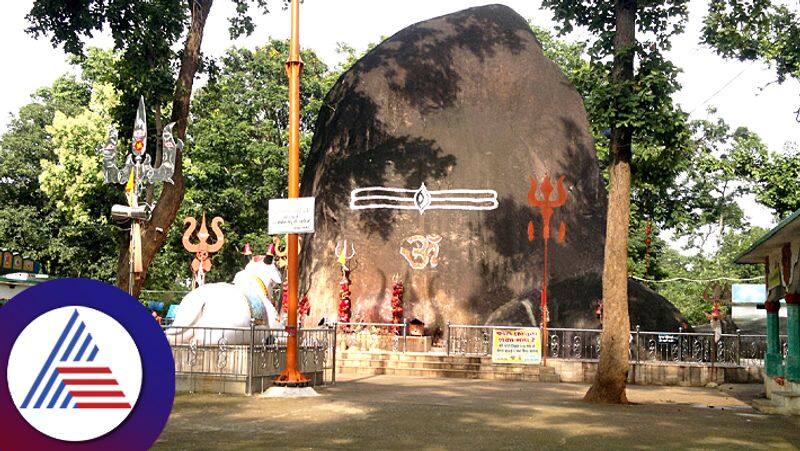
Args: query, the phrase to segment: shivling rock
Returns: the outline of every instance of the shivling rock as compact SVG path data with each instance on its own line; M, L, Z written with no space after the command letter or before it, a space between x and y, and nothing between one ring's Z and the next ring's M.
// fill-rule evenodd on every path
M304 239L301 261L301 289L312 302L312 319L335 318L341 272L335 255L337 244L347 240L355 246L356 255L351 264L353 319L390 322L393 280L401 280L405 286L405 318L419 318L433 329L449 321L462 324L491 323L535 324L539 317L539 292L543 270L542 216L527 203L532 180L565 176L566 204L553 212L550 247L551 325L558 326L598 325L593 305L600 296L604 246L606 197L582 100L560 69L544 55L526 20L506 6L494 5L466 10L412 25L378 45L343 74L324 101L302 183L302 195L316 197L316 233ZM683 317L666 299L634 283L631 292L632 323L675 330ZM566 224L566 240L562 245L555 242L559 223ZM536 240L528 241L528 222L533 221Z

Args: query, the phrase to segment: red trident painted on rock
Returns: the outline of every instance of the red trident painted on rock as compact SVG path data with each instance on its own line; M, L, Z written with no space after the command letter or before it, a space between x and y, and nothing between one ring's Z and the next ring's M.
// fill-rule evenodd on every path
M537 181L531 177L531 187L528 193L528 201L531 206L539 209L542 220L542 237L544 246L543 270L541 296L542 328L542 341L543 361L546 366L548 336L547 327L549 314L547 304L548 297L547 293L549 272L548 263L548 247L550 236L550 223L554 210L563 206L567 200L567 192L564 186L565 176L561 176L556 182L556 199L552 198L554 188L551 183L549 175L546 175L539 186L540 198L537 192ZM557 243L563 243L566 235L566 223L560 222L558 230ZM535 239L535 230L533 220L528 223L528 237L531 242Z

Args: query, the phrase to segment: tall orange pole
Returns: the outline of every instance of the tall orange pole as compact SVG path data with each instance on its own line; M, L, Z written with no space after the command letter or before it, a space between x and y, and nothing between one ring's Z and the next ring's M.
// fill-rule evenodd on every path
M300 94L300 82L303 63L300 53L299 36L299 0L292 0L291 11L292 22L290 52L286 67L289 83L289 154L288 183L288 198L299 198ZM309 381L297 368L297 339L298 331L297 322L298 300L298 234L289 234L288 239L288 261L287 268L288 290L288 313L286 329L287 333L287 357L286 368L275 381L275 385L292 386L300 386L307 385Z

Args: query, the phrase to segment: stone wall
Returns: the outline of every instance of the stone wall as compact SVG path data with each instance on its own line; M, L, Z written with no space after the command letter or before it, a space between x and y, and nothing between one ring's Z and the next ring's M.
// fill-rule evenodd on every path
M628 383L644 385L681 386L701 387L713 382L718 384L727 383L760 383L764 380L761 375L761 368L753 367L718 366L718 367L688 363L646 362L648 363L631 364L632 369L629 373ZM562 382L592 383L596 376L598 361L586 361L555 359L548 359L547 364L555 369Z

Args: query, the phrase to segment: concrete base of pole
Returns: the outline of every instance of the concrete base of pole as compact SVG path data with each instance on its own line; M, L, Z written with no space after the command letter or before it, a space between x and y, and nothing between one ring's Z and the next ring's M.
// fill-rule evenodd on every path
M309 385L312 381L296 369L285 368L281 373L273 382L273 385L287 387L304 387Z
M321 396L311 387L285 387L273 386L258 396L265 398L285 398L308 397L312 397Z

